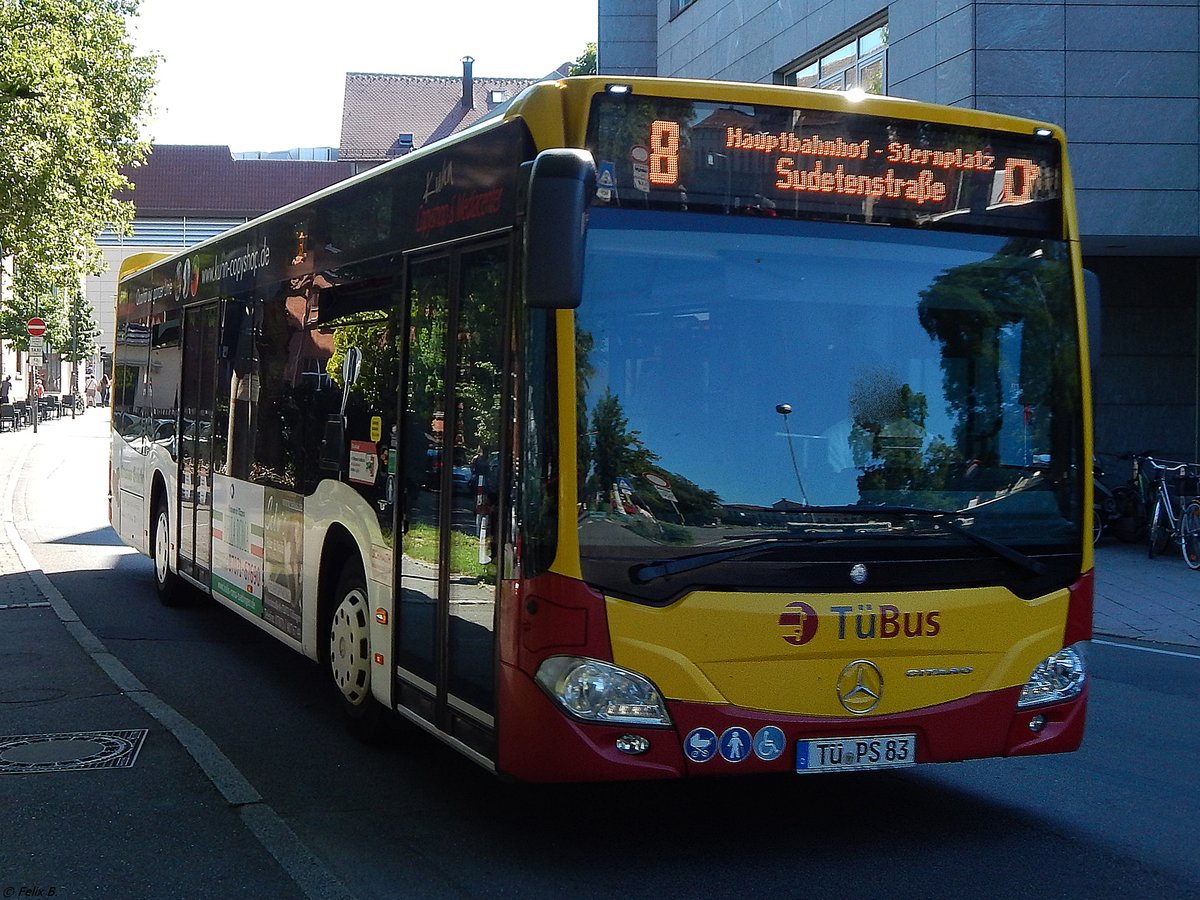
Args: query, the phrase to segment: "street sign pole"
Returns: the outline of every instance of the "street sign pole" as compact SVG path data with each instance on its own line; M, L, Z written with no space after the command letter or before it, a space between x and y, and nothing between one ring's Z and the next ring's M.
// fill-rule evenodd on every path
M44 341L44 335L46 331L46 323L40 317L36 316L27 321L27 329L30 339L29 359L33 386L29 392L31 405L33 430L37 434L40 417L39 402L37 391L38 371L43 363Z
M71 363L71 408L72 420L76 419L76 411L78 407L78 396L80 392L77 330L77 310L71 309L71 320L72 354Z

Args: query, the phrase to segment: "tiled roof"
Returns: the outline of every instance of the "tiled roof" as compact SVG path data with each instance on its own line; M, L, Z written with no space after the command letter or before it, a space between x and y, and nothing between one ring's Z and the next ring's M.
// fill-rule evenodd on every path
M134 200L138 217L180 216L253 217L277 208L353 175L352 164L340 161L234 159L228 146L192 145L155 145L144 166L123 170L136 189L118 193L119 200Z
M400 155L410 148L400 139L401 135L412 135L411 147L416 148L470 126L500 105L492 100L492 92L500 92L505 102L536 82L565 76L569 64L565 64L542 78L472 78L473 106L463 105L464 77L378 74L372 73L346 73L340 152L342 160L381 160Z
M754 117L739 110L728 108L719 108L693 128L717 128L755 126L757 121Z

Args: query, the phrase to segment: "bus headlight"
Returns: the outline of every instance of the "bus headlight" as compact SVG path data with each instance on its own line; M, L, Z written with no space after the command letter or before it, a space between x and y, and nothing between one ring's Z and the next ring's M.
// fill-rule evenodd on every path
M536 681L551 697L571 715L589 722L666 726L671 724L666 707L656 687L645 677L605 662L581 657L557 656L546 659L537 670Z
M1046 658L1034 670L1023 688L1017 704L1018 708L1028 708L1072 699L1082 692L1086 678L1083 655L1073 647L1067 647Z

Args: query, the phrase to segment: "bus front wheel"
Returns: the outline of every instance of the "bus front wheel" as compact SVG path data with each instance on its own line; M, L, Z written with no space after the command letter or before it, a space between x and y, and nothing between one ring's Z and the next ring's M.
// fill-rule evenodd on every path
M339 579L334 600L336 604L329 625L328 667L338 694L346 726L353 735L361 740L373 740L381 731L383 706L371 696L370 614L365 577L361 567L352 563L344 568Z
M165 606L178 606L181 601L181 593L178 576L170 570L170 526L168 506L165 498L160 497L156 507L152 539L155 586L159 601Z

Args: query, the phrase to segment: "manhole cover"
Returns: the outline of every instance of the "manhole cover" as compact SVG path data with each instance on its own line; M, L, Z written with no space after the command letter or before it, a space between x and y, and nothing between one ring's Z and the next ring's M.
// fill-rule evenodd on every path
M135 762L147 733L145 729L130 730L9 736L0 737L0 774L37 773L93 769L131 767Z

